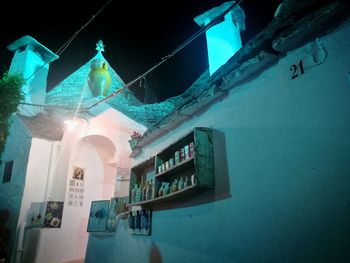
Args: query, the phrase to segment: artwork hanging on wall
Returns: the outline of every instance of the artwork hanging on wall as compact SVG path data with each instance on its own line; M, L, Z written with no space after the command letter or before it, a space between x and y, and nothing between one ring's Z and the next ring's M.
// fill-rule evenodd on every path
M62 219L63 209L64 202L52 201L48 201L46 207L46 211L44 221L44 227L51 228L60 228L61 226Z
M111 204L110 208L111 213L112 213L118 216L119 214L124 213L128 211L127 207L128 201L128 196L125 196L121 197L113 197L111 200Z
M128 196L123 196L125 197L114 197L111 199L108 216L107 225L107 231L111 232L115 232L117 228L118 219L124 214L127 214L128 208L127 209L128 200Z
M26 226L27 228L42 227L44 223L45 214L46 210L46 203L44 202L32 202L30 206L30 208L27 215L27 219Z
M29 210L27 216L26 228L44 227L45 228L60 228L61 226L63 211L64 202L54 201L49 201L45 202L32 202Z
M134 235L150 235L151 233L151 217L152 219L151 213L151 209L139 208L137 209L133 208L133 210L129 212L128 221L129 228L129 232Z
M80 180L84 180L84 176L85 172L84 168L78 167L74 167L73 170L73 174L72 179Z
M84 192L84 181L80 180L72 179L69 180L68 197L68 205L71 206L81 207L83 206Z
M111 200L100 200L96 201L92 201L90 211L88 224L87 228L87 232L103 232L107 231L107 224L110 201Z

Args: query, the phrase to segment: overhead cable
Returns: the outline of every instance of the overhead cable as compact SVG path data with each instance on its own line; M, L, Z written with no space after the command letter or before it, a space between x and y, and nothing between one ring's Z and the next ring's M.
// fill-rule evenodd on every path
M47 64L51 64L53 61L52 59L56 56L60 56L66 49L77 36L80 32L88 26L96 17L101 12L112 2L112 0L108 0L89 20L79 29L57 50L44 64L39 67L28 77L24 80L26 81L28 80L41 69L47 65Z
M245 0L240 0L236 2L235 2L231 5L224 11L218 16L198 31L183 43L179 45L179 46L166 56L162 58L162 60L148 70L147 71L128 83L123 86L108 96L96 102L90 106L83 108L81 108L81 111L86 111L110 99L120 93L125 89L132 85L136 82L145 77L165 62L177 53L187 46L193 41L205 32L210 28L219 22L220 22L222 18L236 6L243 2Z

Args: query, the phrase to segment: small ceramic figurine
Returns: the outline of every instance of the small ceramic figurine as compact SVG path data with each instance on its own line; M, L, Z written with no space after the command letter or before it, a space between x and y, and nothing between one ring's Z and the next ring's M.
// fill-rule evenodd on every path
M174 179L174 181L172 185L172 189L174 193L175 192L178 190L178 183L177 179Z
M163 189L165 185L164 186L164 182L163 182L160 187L158 191L158 197L164 196L163 195Z
M133 190L132 188L131 197L131 203L134 203L136 200L136 192L138 187L137 184L135 184Z
M142 193L142 200L141 201L147 200L147 195L148 181L147 181L143 188Z
M146 196L147 200L148 200L152 199L153 195L152 188L153 181L151 178L150 181L148 181L146 193Z
M165 183L165 187L163 189L163 193L164 195L168 195L170 192L170 186L169 188L170 184L171 183Z
M186 176L185 179L184 184L184 188L185 188L191 185L190 180L189 181L188 176Z
M136 202L140 202L141 201L141 197L142 193L141 184L140 185L137 189L136 192L136 196L135 200Z
M182 177L181 176L178 184L178 190L180 190L184 188L184 181Z

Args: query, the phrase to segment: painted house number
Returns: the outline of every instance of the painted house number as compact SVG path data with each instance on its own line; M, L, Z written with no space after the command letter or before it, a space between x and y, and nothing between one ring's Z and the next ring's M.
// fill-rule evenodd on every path
M293 64L290 66L291 78L292 79L294 79L304 74L304 70L303 61L301 60L297 63L299 64Z

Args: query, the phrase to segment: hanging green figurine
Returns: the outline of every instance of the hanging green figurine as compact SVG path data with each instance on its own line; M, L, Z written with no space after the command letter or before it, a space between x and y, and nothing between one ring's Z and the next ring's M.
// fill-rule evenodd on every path
M93 96L95 97L98 96L107 96L111 83L111 78L110 74L108 70L108 66L106 62L102 60L98 59L95 59L91 64L91 68L88 77L88 84Z

